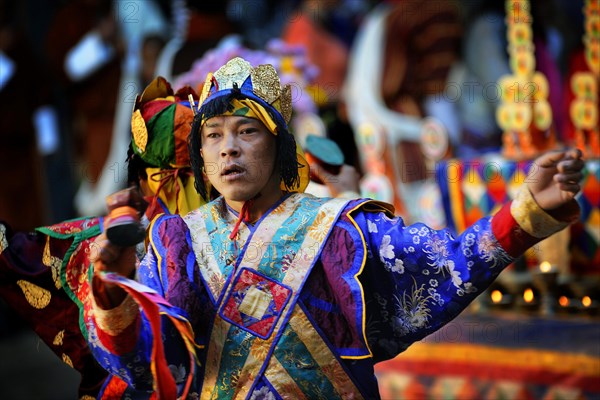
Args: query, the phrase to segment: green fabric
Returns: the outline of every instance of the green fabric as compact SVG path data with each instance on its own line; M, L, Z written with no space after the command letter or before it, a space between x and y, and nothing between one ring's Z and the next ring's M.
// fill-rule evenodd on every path
M243 116L247 115L250 109L248 107L244 107L242 108L236 109L232 115L239 116Z
M88 337L88 334L84 319L84 305L77 295L72 290L67 281L67 270L71 261L71 257L83 241L94 238L101 233L101 229L102 219L99 223L81 231L66 233L59 233L52 230L47 227L37 227L36 231L55 239L62 240L73 238L73 241L62 259L59 274L62 287L65 292L68 296L77 306L79 310L79 327L84 337ZM93 276L93 268L91 262L88 271L88 278L91 283L91 276ZM74 222L83 221L91 218L77 218L64 222Z
M167 168L175 163L175 149L174 126L173 128L176 106L176 104L172 104L154 115L147 123L147 128L149 137L145 152L141 153L138 148L136 151L144 161L154 166L161 168Z

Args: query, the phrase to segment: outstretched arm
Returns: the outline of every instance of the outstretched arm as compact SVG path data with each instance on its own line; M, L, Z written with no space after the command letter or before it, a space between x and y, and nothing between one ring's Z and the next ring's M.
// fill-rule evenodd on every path
M173 221L177 228L186 226L180 217L176 215L158 217L150 227L149 234L151 238L148 250L137 271L134 264L130 262L128 248L113 248L111 243L103 238L96 255L95 268L108 268L102 270L113 274L94 273L93 281L95 285L94 294L85 303L90 312L86 313L86 323L90 332L88 340L96 358L104 368L120 377L138 391L157 391L159 397L175 398L175 391L182 393L194 373L194 338L185 310L176 305L187 304L187 297L183 294L179 303L169 303L178 299L170 296L168 279L173 277L171 270L181 271L179 260L189 260L190 249L187 245L185 229L168 229L169 235L155 247L164 226ZM126 279L128 273L135 273L136 280ZM180 289L187 278L183 277L180 284L175 286ZM175 241L177 245L169 246L169 240ZM107 305L99 303L107 300Z
M448 230L436 231L422 224L405 226L401 218L391 218L382 214L362 213L356 215L356 221L367 241L367 263L360 277L366 298L369 342L377 360L393 357L412 343L435 331L454 318L497 277L502 270L535 243L562 229L578 218L578 206L574 198L578 191L583 163L578 149L545 154L536 160L528 177L528 183L522 187L515 200L507 204L492 217L483 218L455 238Z
M534 238L541 239L565 228L568 224L576 221L579 217L579 207L574 198L580 189L580 182L584 165L580 151L576 148L572 150L546 153L535 160L526 179L524 187L520 190L510 207L510 215L517 222L520 229ZM498 214L502 215L502 209Z

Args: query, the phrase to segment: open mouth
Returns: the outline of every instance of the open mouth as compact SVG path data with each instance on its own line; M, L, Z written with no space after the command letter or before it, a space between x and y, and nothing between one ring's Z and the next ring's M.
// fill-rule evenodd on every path
M232 164L223 168L221 175L222 176L228 179L230 179L238 177L245 173L245 169L242 167L236 164Z

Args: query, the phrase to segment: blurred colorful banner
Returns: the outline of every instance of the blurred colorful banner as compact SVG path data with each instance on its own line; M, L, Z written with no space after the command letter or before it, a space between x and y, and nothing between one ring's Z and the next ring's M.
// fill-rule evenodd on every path
M570 320L562 318L536 318L509 314L493 316L488 315L464 314L439 331L412 346L396 358L377 365L376 372L379 382L382 398L398 400L409 399L452 400L456 399L525 400L533 399L554 400L583 400L600 399L600 325L597 320Z

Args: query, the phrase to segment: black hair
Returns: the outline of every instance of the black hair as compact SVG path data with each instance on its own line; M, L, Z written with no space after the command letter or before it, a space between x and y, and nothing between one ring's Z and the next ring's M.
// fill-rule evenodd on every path
M144 161L140 156L135 153L130 142L127 154L127 182L128 186L134 186L139 187L139 179L147 179L146 167L147 168L152 166Z
M248 98L241 91L234 88L231 93L217 98L204 104L194 118L188 138L188 145L192 170L195 177L195 186L198 193L204 198L208 198L202 172L204 166L204 162L200 154L200 150L202 146L201 139L201 129L202 121L223 114L227 111L231 111L233 107L231 103L234 98L240 100ZM277 152L277 163L280 175L280 179L288 190L300 184L298 168L305 167L298 163L296 155L296 143L293 136L282 121L281 117L273 115L273 111L268 107L265 108L277 126L276 144Z

